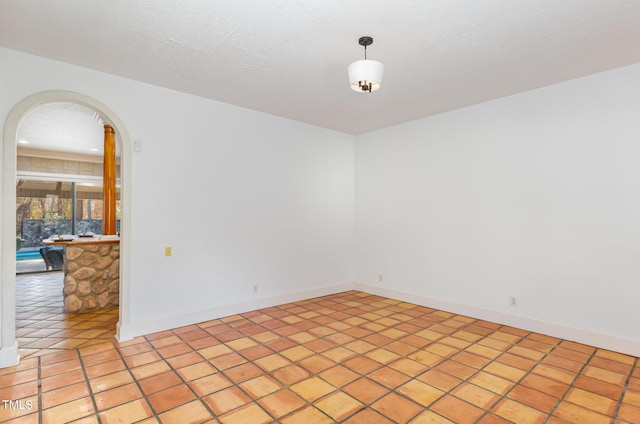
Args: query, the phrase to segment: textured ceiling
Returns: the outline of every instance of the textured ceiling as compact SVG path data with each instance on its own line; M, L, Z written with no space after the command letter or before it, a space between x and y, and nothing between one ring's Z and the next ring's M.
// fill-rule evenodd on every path
M143 1L119 0L1 0L0 5L0 45L19 50L348 133L357 134L602 71L640 62L640 0L293 0L165 0ZM368 49L368 57L385 63L385 73L381 89L373 94L350 91L346 69L349 63L362 58L363 51L356 41L363 35L372 35L375 41Z
M68 152L91 156L102 156L104 148L104 129L103 122L99 115L94 111L78 104L62 102L44 104L33 110L21 121L18 131L18 146L23 149ZM118 151L119 143L115 144Z

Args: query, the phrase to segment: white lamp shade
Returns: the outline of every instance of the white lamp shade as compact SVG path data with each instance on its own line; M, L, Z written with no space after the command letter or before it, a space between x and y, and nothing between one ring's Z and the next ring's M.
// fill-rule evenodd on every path
M361 92L364 91L369 91L368 88L365 90L361 89L363 85L368 87L371 83L371 91L379 90L384 70L384 65L380 62L372 60L360 60L349 64L348 71L349 77L352 90Z

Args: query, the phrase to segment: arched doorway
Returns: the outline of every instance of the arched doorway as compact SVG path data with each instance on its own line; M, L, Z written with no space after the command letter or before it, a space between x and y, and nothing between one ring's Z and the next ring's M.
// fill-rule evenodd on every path
M19 361L15 330L16 283L14 246L16 214L15 208L16 200L16 165L18 128L22 119L35 109L45 104L58 102L75 103L95 111L103 120L114 128L121 144L120 170L121 174L121 197L122 207L121 211L120 266L120 298L119 319L115 336L120 340L128 337L123 337L120 330L122 325L130 321L129 306L130 259L129 251L131 244L130 218L131 214L131 141L125 127L116 114L103 104L92 98L79 93L64 91L48 91L35 94L24 99L11 110L5 123L3 142L3 174L2 249L2 264L1 327L0 367L13 365Z

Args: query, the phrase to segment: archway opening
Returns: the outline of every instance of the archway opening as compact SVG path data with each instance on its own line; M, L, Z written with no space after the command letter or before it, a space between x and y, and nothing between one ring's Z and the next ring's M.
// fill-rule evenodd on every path
M121 254L119 268L119 308L116 338L121 339L119 330L123 323L128 321L128 296L129 262L127 253L130 241L127 222L130 215L130 199L128 195L130 184L130 159L127 154L131 144L125 127L116 115L107 107L94 99L78 93L62 91L53 91L35 94L18 103L11 111L6 122L3 143L3 222L2 259L3 263L2 284L2 343L0 351L0 366L11 365L19 360L15 318L16 304L16 257L14 253L17 247L16 228L16 210L18 174L24 177L26 172L40 172L18 169L18 150L38 147L33 145L28 147L17 144L21 141L29 141L21 130L21 125L32 112L42 111L62 104L94 115L94 119L102 124L106 123L115 129L120 155L120 169L121 233L120 246ZM66 150L87 148L87 146L68 143ZM70 152L76 155L83 155L83 152ZM57 161L63 160L58 156L52 160ZM58 177L64 176L65 172L60 172ZM70 156L68 151L61 155ZM77 165L70 162L72 168Z

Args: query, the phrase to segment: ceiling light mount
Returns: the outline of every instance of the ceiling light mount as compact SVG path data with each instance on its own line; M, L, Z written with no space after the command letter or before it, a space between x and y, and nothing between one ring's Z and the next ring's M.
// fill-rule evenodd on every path
M359 43L360 45L365 47L365 52L366 50L366 46L368 46L372 44L373 42L373 38L369 36L364 36L359 38Z
M364 60L360 60L352 63L348 68L349 77L352 90L360 92L371 92L379 89L384 69L384 65L377 61L367 60L367 46L373 45L373 37L369 36L363 36L358 39L359 45L364 46Z

